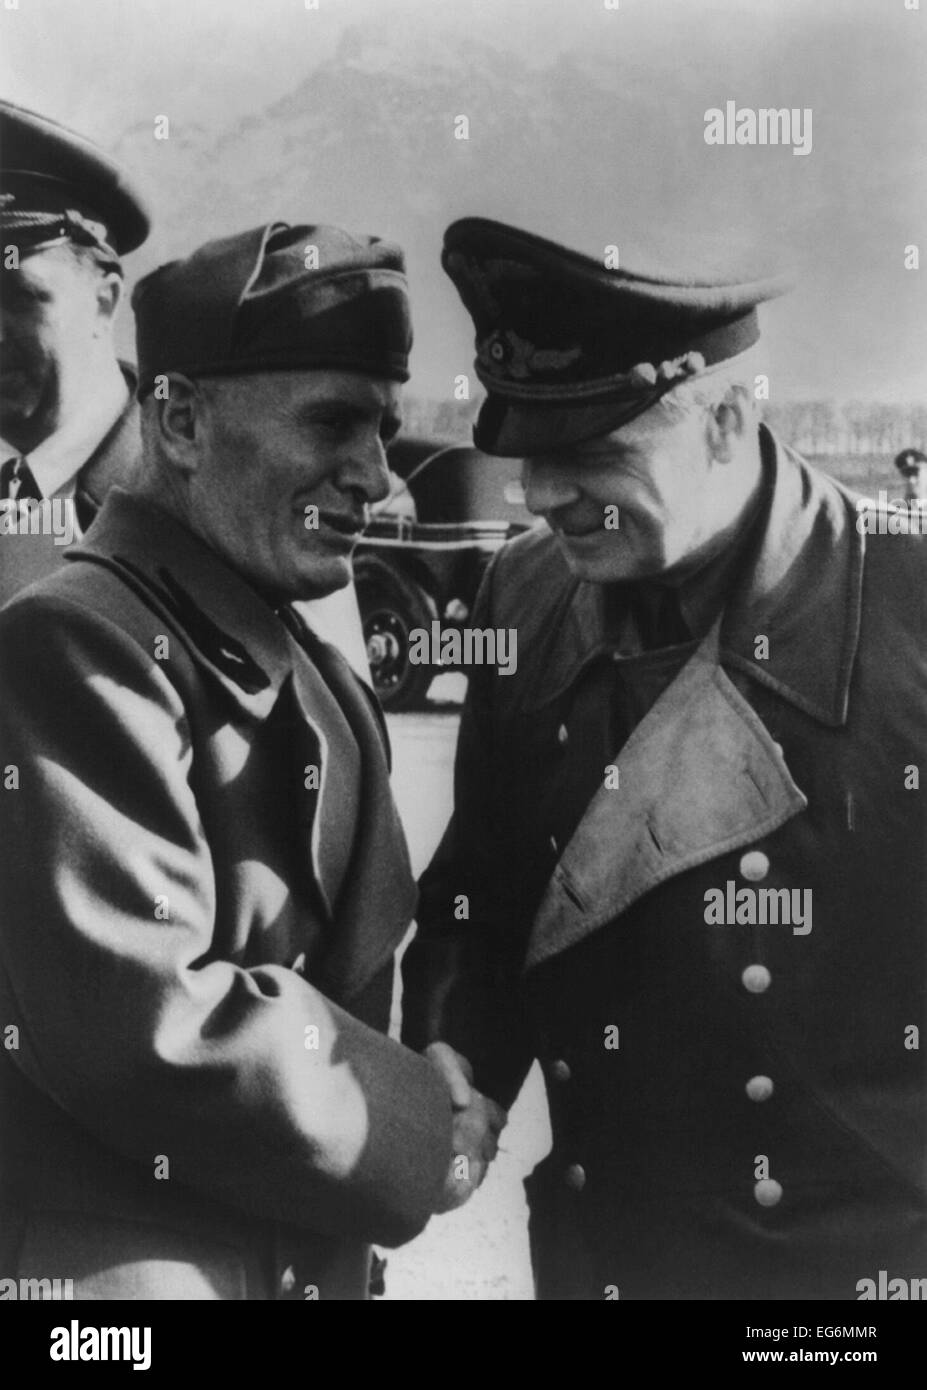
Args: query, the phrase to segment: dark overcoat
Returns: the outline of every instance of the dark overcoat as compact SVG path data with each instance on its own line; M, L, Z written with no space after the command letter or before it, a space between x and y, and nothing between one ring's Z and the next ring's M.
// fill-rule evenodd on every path
M283 620L206 546L160 509L115 489L68 566L18 596L0 615L0 843L2 850L0 985L2 1138L0 1278L73 1279L74 1298L361 1298L366 1295L369 1243L400 1244L423 1228L451 1161L451 1112L444 1085L428 1062L387 1037L395 950L411 918L415 896L405 844L390 793L386 733L375 701L333 649Z
M927 539L917 534L865 534L853 497L763 433L769 472L767 506L747 571L714 627L616 754L609 715L619 672L598 586L573 579L551 535L538 529L509 544L491 565L472 624L518 630L517 674L474 669L457 752L455 816L422 885L419 936L404 962L406 1038L417 1046L441 1036L474 1060L479 1084L506 1103L536 1056L544 1067L551 1110L554 1149L527 1182L539 1296L557 1298L855 1298L881 1270L903 1282L926 1275L924 1031L927 915Z

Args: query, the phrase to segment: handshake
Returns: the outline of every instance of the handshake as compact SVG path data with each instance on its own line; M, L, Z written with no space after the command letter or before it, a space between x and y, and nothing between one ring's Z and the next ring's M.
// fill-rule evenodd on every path
M426 1048L425 1055L441 1074L449 1088L453 1112L453 1151L450 1165L435 1208L436 1213L444 1213L463 1206L481 1184L498 1147L498 1137L507 1120L507 1113L493 1101L474 1089L472 1069L469 1062L446 1043L436 1041Z

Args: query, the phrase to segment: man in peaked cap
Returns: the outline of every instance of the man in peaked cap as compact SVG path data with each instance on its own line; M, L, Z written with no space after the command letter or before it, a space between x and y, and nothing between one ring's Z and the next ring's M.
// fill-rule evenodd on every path
M144 278L135 292L145 465L132 490L112 488L91 531L60 571L16 597L0 616L0 761L8 776L0 807L4 867L0 1010L9 1035L0 1074L4 1101L1 1277L70 1277L76 1298L365 1298L371 1241L393 1246L417 1234L433 1211L461 1204L480 1180L505 1117L465 1083L448 1084L449 1048L426 1060L387 1038L395 951L416 901L405 844L390 792L388 738L376 701L337 653L302 624L292 604L346 586L368 506L388 492L384 445L397 428L411 336L402 252L387 242L323 226L269 225L212 243Z
M899 453L894 460L895 466L905 480L905 500L927 500L927 454L917 448L908 448Z
M444 1040L480 1089L507 1107L536 1057L545 1071L554 1147L527 1182L538 1297L560 1299L852 1299L874 1296L883 1270L903 1298L927 1272L924 1172L926 1087L919 1038L925 1007L926 812L917 772L927 737L927 608L908 604L927 578L922 535L870 535L852 496L776 440L756 415L758 304L782 288L777 280L613 273L591 259L510 227L470 218L447 230L443 261L476 325L477 371L488 393L474 432L481 449L522 460L527 505L542 521L495 556L470 621L478 628L516 630L520 663L514 676L474 666L459 737L454 818L420 888L419 933L405 959L405 1040L418 1048Z
M3 260L0 282L0 324L3 356L0 383L0 601L62 564L63 549L87 528L111 483L127 478L141 455L134 370L116 358L112 331L124 292L121 257L140 246L149 232L148 214L139 195L117 164L91 142L50 119L7 102L0 102L0 226Z

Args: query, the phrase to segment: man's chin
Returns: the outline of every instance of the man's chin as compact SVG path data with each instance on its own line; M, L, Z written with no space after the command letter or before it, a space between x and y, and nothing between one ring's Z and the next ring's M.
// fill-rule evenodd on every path
M292 600L308 601L327 597L349 586L353 579L353 568L350 554L342 557L331 557L314 567L312 571L295 577L292 588Z
M559 546L567 564L573 574L584 581L604 584L630 581L643 577L643 566L638 557L626 549L620 550L616 547L584 550L571 544L558 534Z

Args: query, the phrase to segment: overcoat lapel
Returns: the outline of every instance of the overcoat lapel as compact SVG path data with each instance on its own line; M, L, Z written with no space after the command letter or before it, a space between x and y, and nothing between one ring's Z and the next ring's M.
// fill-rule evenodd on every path
M319 767L319 787L302 793L292 808L299 821L322 915L330 921L337 890L337 857L326 854L326 827L331 776L349 776L351 749L346 735L331 747L339 724L329 716L335 700L284 622L245 582L170 516L114 487L88 538L67 553L70 563L93 563L111 571L144 602L156 620L152 631L176 634L201 672L227 695L227 716L250 740L258 740L260 726L277 720L293 743L292 757L298 766L300 787L304 783L303 768L311 764Z
M338 902L338 932L332 935L319 971L319 984L344 1001L360 993L389 960L414 915L416 896L406 842L390 790L388 736L376 703L339 651L304 628L300 641L337 702L353 733L360 756L360 784L362 791L358 805L353 853Z
M657 701L616 756L618 787L600 787L558 862L534 921L526 961L527 968L563 951L614 919L661 882L770 833L807 806L806 797L793 781L777 744L718 662L720 619L671 685Z

